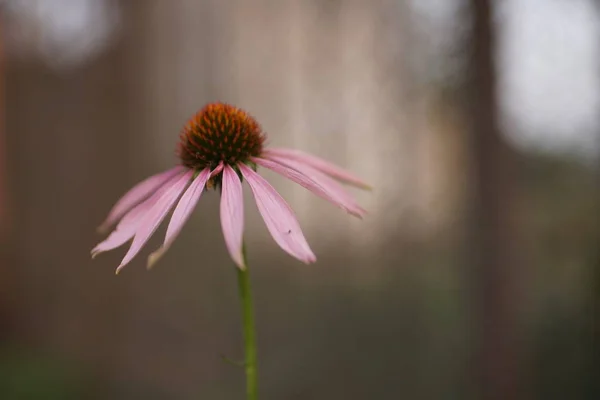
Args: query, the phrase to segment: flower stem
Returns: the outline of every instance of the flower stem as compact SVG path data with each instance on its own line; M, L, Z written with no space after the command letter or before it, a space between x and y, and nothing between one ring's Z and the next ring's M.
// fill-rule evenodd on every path
M249 272L246 261L245 245L242 252L245 269L237 268L238 286L242 309L244 345L245 351L245 358L246 388L247 400L255 400L258 398L257 381L257 352L255 328L253 305Z

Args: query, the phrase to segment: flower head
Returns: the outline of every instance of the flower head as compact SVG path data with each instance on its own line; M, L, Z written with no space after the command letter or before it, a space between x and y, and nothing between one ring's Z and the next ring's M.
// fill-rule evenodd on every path
M254 118L241 109L222 103L213 103L207 105L188 121L181 134L178 152L183 165L192 169L201 170L208 167L214 168L221 163L228 165L235 166L239 163L248 163L250 157L257 157L261 155L265 138L261 127Z
M349 213L360 218L366 213L338 182L342 182L365 189L370 187L357 177L326 161L296 150L263 147L266 137L257 121L245 111L225 103L211 103L201 110L183 127L178 148L181 165L151 177L137 184L117 202L99 229L105 233L116 224L112 233L92 250L92 256L118 247L133 239L131 246L118 268L117 272L132 260L146 243L174 206L175 208L167 229L164 244L148 258L148 267L152 266L171 245L190 216L203 192L210 188L219 188L221 192L220 215L226 246L235 263L241 268L245 268L242 247L244 216L242 189L242 180L246 181L250 187L260 213L272 237L281 248L294 257L306 263L314 262L316 258L309 246L291 208L270 184L256 172L258 166L269 169L297 183Z

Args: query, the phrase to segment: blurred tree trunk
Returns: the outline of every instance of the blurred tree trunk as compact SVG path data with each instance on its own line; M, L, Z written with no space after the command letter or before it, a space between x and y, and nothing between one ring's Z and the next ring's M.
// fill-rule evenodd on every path
M503 139L498 124L495 60L496 41L492 17L492 0L471 0L472 23L467 90L470 122L469 143L472 166L472 176L470 189L468 249L471 267L472 308L475 325L475 349L472 380L477 386L475 399L517 399L525 397L519 387L521 356L517 343L518 333L517 312L519 305L516 287L518 266L516 260L514 214L514 175L511 171L510 151Z
M6 137L4 119L4 110L5 77L4 68L5 59L4 52L4 43L5 39L3 26L0 24L0 345L10 333L11 323L9 298L12 278L10 265L6 249L6 240L8 232L8 222L6 172ZM1 9L0 11L0 20L2 20Z
M589 312L589 324L590 328L589 335L590 344L592 347L590 366L588 370L589 375L588 379L589 385L589 398L597 399L600 398L600 381L599 377L600 365L600 217L600 163L596 171L597 186L596 199L597 203L596 208L596 218L598 218L595 234L596 238L596 246L592 250L594 251L591 268L592 280L589 288L591 295Z
M6 162L5 137L4 114L4 95L5 91L4 72L4 64L5 60L4 53L4 43L5 39L3 26L0 22L0 238L3 239L6 232L6 217L7 209L6 200L7 196L5 178L6 171L5 170ZM2 12L0 9L0 21L3 19Z
M596 211L597 225L595 233L596 235L596 246L592 250L591 281L590 287L591 293L589 312L589 343L592 347L588 372L588 398L600 399L600 380L598 376L600 369L600 244L600 154L599 152L596 168L596 174L597 190L596 195L597 207ZM600 21L600 0L595 0L596 12L597 17L596 21ZM596 129L598 133L598 143L600 143L600 120L598 120ZM600 43L600 37L598 37L596 42Z

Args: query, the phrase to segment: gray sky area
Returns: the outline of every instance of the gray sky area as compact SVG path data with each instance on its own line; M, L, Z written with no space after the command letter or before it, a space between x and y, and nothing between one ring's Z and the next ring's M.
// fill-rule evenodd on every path
M512 137L521 144L559 151L572 150L588 155L597 155L600 115L600 31L598 14L589 0L505 0L499 16L502 26L501 44L499 62L502 92L501 103L507 118L509 130L515 132Z

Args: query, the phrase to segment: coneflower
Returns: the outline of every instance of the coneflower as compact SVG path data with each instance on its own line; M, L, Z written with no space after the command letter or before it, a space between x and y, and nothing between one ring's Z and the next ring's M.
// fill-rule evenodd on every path
M309 246L291 208L270 184L255 171L259 166L272 170L297 183L349 213L360 218L366 213L337 181L367 189L368 185L348 172L324 160L296 150L271 148L265 148L265 135L256 120L243 110L224 103L213 103L204 107L183 127L178 148L181 165L151 177L137 184L117 202L98 230L106 232L116 224L112 233L92 250L92 256L118 247L133 239L131 246L117 269L117 273L136 256L175 205L163 245L148 257L148 267L152 266L171 245L190 216L205 189L215 188L221 192L220 217L226 246L237 267L239 292L242 304L245 355L246 391L248 400L257 400L257 355L252 300L243 240L244 217L242 182L246 181L250 187L260 213L272 237L283 250L304 263L312 263L317 259Z
M250 187L260 213L275 242L286 252L305 263L315 262L316 258L309 246L291 208L270 184L256 172L257 166L269 169L299 184L354 216L361 217L366 213L337 181L363 188L370 188L365 182L346 171L324 160L296 150L265 147L265 135L256 120L242 109L223 103L211 103L201 110L183 127L178 148L181 165L151 177L137 184L118 201L100 227L100 232L106 232L118 222L113 232L92 250L92 256L121 246L133 238L131 246L117 269L117 273L136 256L179 199L169 224L163 246L149 256L148 266L152 266L174 241L192 212L205 189L213 188L221 190L220 216L226 246L232 258L239 268L245 268L245 262L242 256L242 240L244 224L244 214L242 194L242 181L246 181Z

